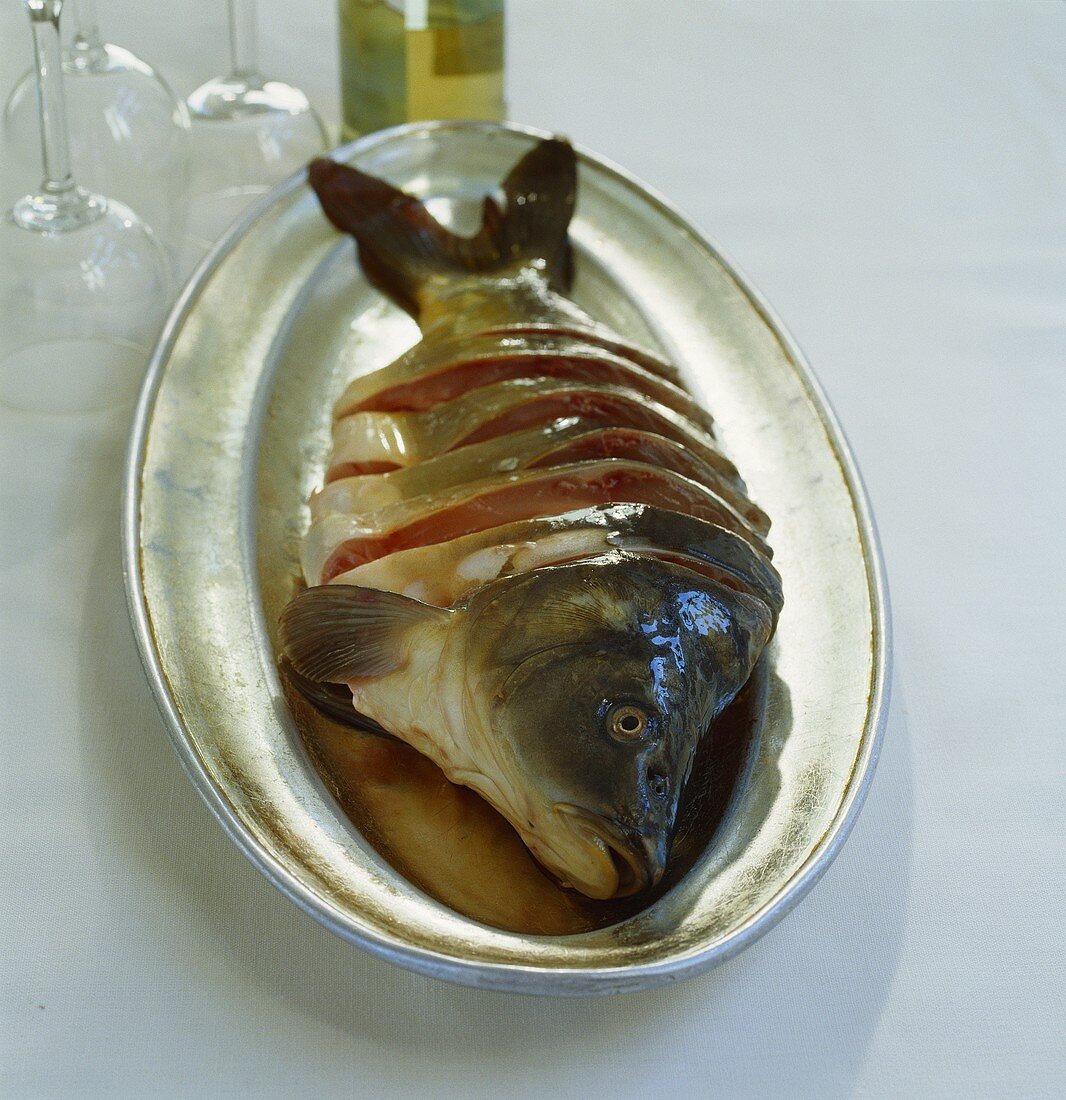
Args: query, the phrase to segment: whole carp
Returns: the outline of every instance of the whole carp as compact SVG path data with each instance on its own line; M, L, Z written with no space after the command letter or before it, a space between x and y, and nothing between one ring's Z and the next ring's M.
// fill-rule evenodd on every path
M657 883L666 866L679 803L698 745L745 682L776 627L783 594L766 539L770 523L715 440L712 418L683 388L675 368L595 321L566 296L574 268L568 229L577 196L576 157L568 143L552 139L531 148L502 182L502 204L487 196L476 235L459 237L434 220L420 200L353 168L322 159L310 166L310 181L330 222L354 237L366 278L419 321L423 340L393 363L354 380L338 401L325 485L311 501L312 522L301 551L307 587L282 612L283 655L309 683L348 685L356 713L433 759L451 780L476 790L508 820L533 854L561 883L600 900L639 892Z

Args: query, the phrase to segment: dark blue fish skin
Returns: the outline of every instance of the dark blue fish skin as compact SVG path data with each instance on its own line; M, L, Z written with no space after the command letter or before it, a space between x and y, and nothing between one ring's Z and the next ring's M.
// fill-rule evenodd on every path
M682 791L700 741L712 723L743 686L773 627L773 617L765 602L721 585L682 567L634 555L612 554L598 560L539 570L490 585L471 600L464 614L471 615L467 658L481 685L493 693L492 734L506 745L541 798L598 825L634 877L622 886L630 893L656 882L663 873ZM633 712L645 726L639 737L618 736L611 723L621 707Z

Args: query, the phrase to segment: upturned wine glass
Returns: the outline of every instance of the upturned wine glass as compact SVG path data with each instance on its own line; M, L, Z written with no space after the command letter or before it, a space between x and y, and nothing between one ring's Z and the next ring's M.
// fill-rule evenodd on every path
M166 252L146 224L124 204L84 189L72 177L63 90L59 21L64 0L23 0L31 22L35 60L34 74L44 178L37 189L22 196L0 216L0 403L35 412L68 415L131 402L173 290Z
M255 199L329 147L327 129L303 92L288 83L267 79L258 68L255 0L228 0L231 69L228 75L207 81L186 99L192 120L194 163L189 236L203 248L208 246Z
M125 203L139 214L175 255L184 236L191 166L188 111L155 69L126 49L103 40L97 21L95 0L66 0L63 22L75 21L72 47L63 51L62 68L68 84L67 100L71 162L81 185ZM3 151L7 178L21 181L38 166L39 148L35 74L28 70L8 99L3 112Z

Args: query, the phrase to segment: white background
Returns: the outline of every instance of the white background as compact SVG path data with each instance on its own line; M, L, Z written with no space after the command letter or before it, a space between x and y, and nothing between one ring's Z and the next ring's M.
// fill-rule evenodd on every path
M672 989L583 1003L479 993L408 974L339 941L272 889L226 839L182 773L155 712L128 630L119 570L118 479L126 426L122 417L46 419L4 413L0 425L0 668L2 884L0 891L0 1088L6 1095L637 1096L1052 1096L1065 1090L1063 991L1064 558L1066 365L1066 4L809 4L508 0L510 117L559 131L625 166L669 197L728 253L766 295L809 356L852 441L880 526L892 597L896 649L892 707L880 766L855 833L812 896L763 940L717 971ZM152 60L183 94L226 62L223 3L99 2L105 35ZM300 83L333 124L338 119L333 5L261 0L264 69ZM29 59L30 33L14 0L0 7L0 86L5 94Z

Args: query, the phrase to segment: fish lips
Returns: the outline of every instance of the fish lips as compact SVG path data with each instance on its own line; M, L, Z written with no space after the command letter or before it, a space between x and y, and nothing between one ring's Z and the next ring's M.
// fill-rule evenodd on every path
M627 826L600 813L569 803L555 803L553 810L564 817L589 845L601 852L610 865L604 865L604 879L614 879L614 888L596 892L591 883L576 887L591 896L603 898L632 896L650 888L660 881L664 873L669 849L669 831L652 827L642 828Z

